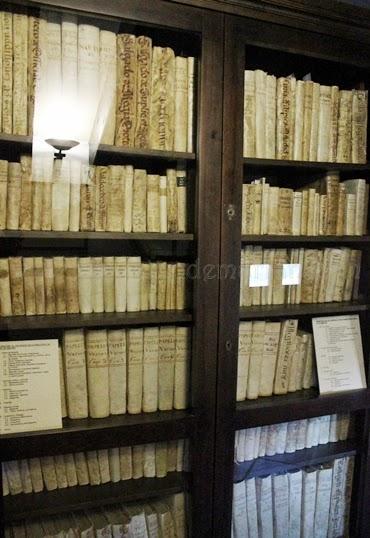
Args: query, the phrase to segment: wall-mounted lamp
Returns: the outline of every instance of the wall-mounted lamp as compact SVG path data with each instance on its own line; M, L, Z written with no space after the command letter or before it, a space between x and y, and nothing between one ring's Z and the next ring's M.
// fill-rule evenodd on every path
M54 158L57 159L62 159L66 156L65 152L79 145L79 142L74 140L55 139L49 138L44 141L58 151L56 152L58 153L54 153Z

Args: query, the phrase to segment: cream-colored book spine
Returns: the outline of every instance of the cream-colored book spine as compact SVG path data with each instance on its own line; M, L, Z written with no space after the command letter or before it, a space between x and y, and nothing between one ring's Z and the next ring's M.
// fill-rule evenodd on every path
M141 266L140 290L140 310L145 311L149 310L149 298L150 276L150 263L142 263Z
M119 34L117 37L117 95L116 124L115 143L119 146L133 147L135 138L135 123L137 96L136 86L137 74L136 39L134 35L128 34Z
M176 305L176 264L168 263L167 265L166 288L166 310L174 310Z
M21 480L20 466L18 461L12 460L14 461L7 461L3 463L3 465L7 477L7 481L9 489L11 495L15 495L19 494L23 492L22 479Z
M69 314L74 314L79 313L80 309L79 304L78 277L78 261L77 257L64 257L65 283L65 290L66 312Z
M132 478L135 479L139 479L143 477L144 469L144 446L142 445L137 445L132 447Z
M346 195L346 191L344 183L340 183L338 191L338 204L336 224L336 235L340 236L345 234L345 213Z
M79 299L80 311L82 314L93 313L92 296L92 290L93 276L92 261L91 257L82 257L78 259L78 281Z
M154 149L170 150L174 150L174 129L175 107L175 55L173 50L169 48L153 47L152 66L151 108L150 125L150 147Z
M176 265L176 280L175 285L176 289L176 293L175 310L184 310L187 305L187 299L186 276L187 268L185 263L179 262Z
M80 126L83 138L81 139L90 141L94 144L97 142L98 134L96 127L96 117L99 107L99 93L100 89L99 70L99 62L100 34L99 29L96 25L87 24L81 21L78 26L78 102L81 126Z
M80 227L81 231L93 231L95 226L95 175L96 171L95 166L91 165L89 166L83 166L81 178L80 197Z
M305 89L305 85L304 81L297 80L296 84L295 105L294 133L293 155L293 159L299 161L303 160L303 145L304 123L304 111Z
M329 161L330 145L331 113L332 105L332 86L320 85L319 113L318 130L317 160L327 162Z
M275 159L276 149L276 77L272 75L266 75L266 100L265 123L265 158L271 159Z
M266 79L267 75L264 71L257 69L255 72L255 98L256 120L256 158L266 158Z
M21 193L22 176L20 163L13 162L9 162L8 167L8 176L7 199L6 228L9 230L18 230L19 228Z
M346 193L345 196L344 222L344 235L355 235L356 227L356 198L355 194Z
M89 403L89 416L92 418L103 418L109 416L110 411L109 396L109 366L108 355L107 330L90 330L86 332L86 355Z
M119 447L119 452L120 470L121 480L127 480L132 478L132 448L129 446Z
M26 315L36 315L35 289L34 259L31 257L26 257L22 259L23 263L23 273L24 289L25 307L25 311Z
M108 449L102 449L97 451L97 455L100 475L101 479L101 484L104 484L110 482L111 480L109 464L109 456Z
M11 12L5 11L3 12L2 53L2 99L1 103L2 109L2 132L9 134L13 133L13 52L13 18Z
M256 157L256 103L255 80L255 71L251 70L245 70L244 75L244 115L243 138L243 157Z
M140 311L140 296L141 274L141 257L128 257L127 260L127 312L133 312Z
M195 92L195 66L196 66L194 57L187 57L188 67L188 105L187 107L188 111L187 128L188 126L187 139L187 151L191 154L194 150L194 114Z
M40 210L41 222L40 226L42 231L50 231L52 228L52 186L53 166L53 162L50 158L50 155L45 158L41 157L42 172L41 180L43 184L41 192L42 192L41 204ZM38 181L38 176L37 174L35 180Z
M36 458L30 458L28 461L31 479L33 491L36 493L43 491L44 487L42 473L41 464L40 460L37 456Z
M157 299L158 277L158 268L157 263L153 262L151 263L150 264L150 278L149 301L149 310L156 310L157 308Z
M310 153L311 139L312 109L313 111L313 82L308 80L304 82L304 112L303 133L302 156L302 160L307 161L309 160Z
M66 314L66 297L65 280L64 257L58 256L53 258L54 272L55 297L56 309L56 314Z
M260 382L259 387L259 396L271 396L273 393L273 389L278 352L280 333L281 326L280 322L266 322L264 334L263 347Z
M46 456L40 458L42 472L44 484L47 491L52 491L58 488L54 459L53 456Z
M315 194L314 207L314 235L319 235L320 217L320 194L316 192Z
M339 105L338 128L338 134L337 149L336 162L342 162L347 163L351 162L352 156L351 148L352 128L351 118L352 114L352 91L344 90L340 90L339 95Z
M148 174L147 177L147 232L160 232L160 214L159 191L159 175L153 174Z
M160 233L167 233L168 230L167 225L167 176L160 176L159 193L160 218Z
M173 407L174 385L175 356L176 348L176 329L172 326L162 326L159 330L159 348L158 371L158 409L162 411L167 410L171 410Z
M305 389L311 388L313 386L314 356L313 343L313 339L312 334L307 334L307 344L305 360L304 369L303 379L302 384L302 388Z
M284 304L285 300L285 288L282 284L283 265L288 263L287 249L276 249L274 255L273 271L272 280L272 304Z
M52 231L67 231L69 227L70 188L70 174L69 161L56 159L54 162L53 170L52 193Z
M79 452L74 454L74 458L75 462L76 472L78 483L80 486L89 484L89 477L86 457L84 452Z
M158 478L164 478L167 474L167 442L157 442L155 446L155 455L156 477Z
M278 225L279 205L279 188L270 186L269 191L269 197L268 220L268 235L274 235L278 234L279 224Z
M143 473L144 477L155 477L156 473L155 464L155 443L149 443L144 445L144 460Z
M104 97L105 104L104 115L105 123L102 132L100 142L103 144L113 145L115 136L116 124L116 111L117 89L117 35L113 32L104 30L100 30L99 51L99 68L100 90L100 98Z
M177 233L185 233L187 229L187 181L186 170L177 170L176 174L177 180Z
M251 195L253 206L253 215L252 234L261 234L261 220L262 198L262 183L256 183L251 186Z
M306 190L302 192L302 202L301 221L301 235L307 235L308 214L308 190Z
M157 298L157 310L166 310L166 301L167 279L167 262L158 262L158 267Z
M278 355L276 367L276 374L274 384L274 394L284 394L288 393L289 377L292 357L295 349L298 320L290 319L282 322L281 333L280 337Z
M69 418L87 418L88 414L88 400L85 351L85 343L84 334L82 329L66 330L63 336L63 350L64 366L68 413Z
M28 134L33 135L33 124L35 117L35 110L36 98L38 102L38 106L40 106L40 99L41 67L45 70L44 66L46 62L47 47L43 46L46 42L47 34L47 20L32 15L28 17L28 121Z
M308 203L307 224L307 235L311 236L315 235L315 196L316 192L315 189L308 189Z
M144 329L143 358L143 412L153 412L158 410L158 371L159 349L159 327L148 327Z
M356 198L355 207L355 228L354 235L363 235L363 223L365 211L366 203L365 199L366 195L366 179L353 179L344 181L345 187L347 193L354 194Z
M247 399L254 399L258 398L261 375L262 356L264 343L265 321L257 321L253 323L252 330L251 349L250 354L246 395Z
M339 302L343 301L345 282L348 268L350 261L350 256L351 254L350 249L343 249L342 252L338 270L334 289L334 293L333 300Z
M56 470L57 485L58 489L63 489L67 488L68 484L67 482L66 469L64 459L64 455L55 455L54 458L55 472Z
M86 451L86 459L88 470L89 478L89 482L91 486L97 485L101 485L101 480L97 452L96 450Z
M133 192L134 170L131 165L127 165L125 168L124 196L125 211L124 212L124 232L128 233L132 232L132 224L133 202Z
M3 317L12 316L12 307L11 288L10 277L9 262L7 258L0 258L0 315Z
M2 89L3 67L3 46L4 24L4 12L0 10L0 33L1 37L0 42L0 104L1 102L0 109L0 132L3 132L2 125ZM5 474L4 475L4 482L3 491L6 485ZM9 494L9 491L6 493Z
M45 296L45 314L56 314L56 297L54 275L54 266L52 258L44 258L43 263L44 274Z
M6 228L7 212L7 199L8 177L8 161L4 160L0 160L0 230L4 230ZM3 14L1 12L0 19Z
M176 327L175 331L175 336L176 340L175 345L175 361L174 384L174 409L186 409L188 405L188 393L189 381L191 344L190 331L189 327Z
M147 175L145 170L141 169L135 169L134 173L133 192L132 219L133 222L132 227L132 232L146 232L147 210L146 201L147 203Z
M327 225L327 195L320 195L319 202L319 235L326 235Z
M9 257L9 265L10 287L12 303L12 315L25 315L24 285L23 280L22 261L22 257Z
M69 219L69 231L79 231L80 227L80 191L81 169L81 163L76 159L72 159L70 163L70 196Z
M107 204L106 231L121 232L124 230L125 206L125 187L126 171L124 166L116 165L110 165L109 169L107 195Z
M136 110L136 121L134 143L135 147L144 148L149 148L149 142L150 115L151 93L151 73L152 51L152 40L148 37L140 36L136 38L136 60L137 78L136 85L137 89Z
M306 249L304 252L304 260L302 273L301 292L301 303L313 303L313 291L315 280L318 256L318 251L313 249Z
M292 225L291 232L292 230L292 235L300 235L301 233L301 227L302 205L302 193L300 192L293 192L293 197L292 220Z
M268 224L268 215L269 199L269 195L270 185L263 180L261 187L262 187L261 208L260 234L261 233L263 235L267 234Z
M290 96L289 119L289 127L290 125L289 134L289 159L292 160L294 153L295 121L295 112L296 100L295 96L296 92L296 79L293 74L289 76L290 86Z
M279 159L289 159L290 157L291 135L292 127L290 119L291 113L292 99L291 82L289 78L281 77L277 79L277 119L276 126L277 138L276 157Z
M351 162L356 163L366 163L367 134L368 114L368 90L353 90L352 107L352 157Z
M173 233L177 232L177 216L178 212L177 203L177 177L175 169L167 169L167 230L169 233Z
M21 169L21 196L20 205L19 228L22 230L31 230L32 224L32 160L31 156L27 155L22 155L20 159ZM0 171L0 182L1 180L1 170ZM1 184L0 189L1 191Z
M114 257L114 280L115 302L115 312L125 312L127 308L127 257L124 256Z
M127 411L131 414L139 414L142 410L143 373L143 353L144 333L143 329L131 329L127 331L127 348L128 352L127 359L128 363L127 372L127 391L128 395L127 402Z
M96 182L95 197L96 195L95 204L95 231L105 231L107 225L108 193L108 189L110 186L110 173L109 167L105 166L96 166ZM110 211L113 211L113 208L109 207ZM123 225L122 228L118 231L122 231Z
M13 134L24 135L28 135L27 120L27 96L28 68L28 18L26 14L14 13L13 16Z
M92 284L91 289L92 311L95 313L100 313L104 312L104 287L103 264L103 257L91 257L92 271Z
M258 265L262 264L263 260L263 251L261 247L254 247L253 252L251 263L251 265ZM256 306L261 304L261 287L257 286L255 287L251 287L252 303L252 305L256 305Z
M115 271L114 256L107 256L103 258L103 278L104 300L104 312L115 312Z
M174 129L174 151L181 151L185 152L187 149L187 136L188 128L187 130L188 113L187 109L188 105L188 62L186 57L175 56L175 106Z
M292 235L292 223L293 201L293 190L286 188L280 188L279 191L278 221L278 231L279 235Z
M337 151L338 133L339 106L339 86L331 86L331 122L329 140L329 162L336 162Z
M312 97L312 104L311 127L310 141L309 158L310 161L317 161L318 145L319 120L320 104L320 84L313 82Z
M325 177L325 185L327 197L327 235L335 235L337 226L338 205L339 191L339 174L337 171L333 171L327 173Z
M109 362L109 396L110 414L113 415L122 414L126 413L127 373L126 333L122 328L117 330L108 330L107 335Z

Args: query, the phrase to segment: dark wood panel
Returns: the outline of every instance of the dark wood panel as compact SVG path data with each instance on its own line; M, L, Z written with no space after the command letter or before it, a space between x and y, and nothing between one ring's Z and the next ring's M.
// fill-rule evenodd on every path
M319 395L317 389L309 389L285 395L258 398L257 400L249 400L237 403L234 419L234 428L239 429L313 417L336 413L347 412L370 408L370 389L362 389L351 391L340 392L332 394Z
M135 312L113 313L73 314L46 315L38 316L14 316L6 318L0 318L0 332L5 331L9 331L51 329L57 329L83 327L97 327L151 325L187 323L191 322L192 318L191 313L184 311L151 311Z
M120 241L124 240L129 241L191 241L195 238L193 234L181 233L151 233L147 232L143 233L104 232L71 232L67 231L63 232L47 231L15 231L5 230L0 232L0 239L41 239L64 240L73 240Z
M285 235L287 236L279 235L242 235L241 239L243 243L256 244L284 244L289 247L289 244L308 244L313 243L326 245L354 245L358 248L369 248L370 236L366 235L362 236L299 236Z
M0 436L0 452L2 460L20 459L53 454L61 454L95 449L142 444L164 440L179 439L194 435L196 431L197 419L190 411L178 411L174 410L151 413L144 413L136 415L122 415L112 416L102 419L64 419L62 429L12 434L7 434Z
M244 158L243 160L244 166L265 171L268 170L293 171L299 172L301 171L326 172L332 170L343 172L350 172L357 173L370 171L370 167L369 163L365 164L336 163L316 162L271 159L251 158Z
M5 512L5 521L9 523L26 518L37 517L85 509L96 508L113 504L137 501L151 500L153 497L171 495L185 490L187 486L187 479L184 473L171 472L165 478L144 478L103 484L96 486L79 486L37 493L8 496L4 498Z
M291 305L293 304L281 305L271 305L244 307L240 308L240 319L244 320L279 317L293 317L322 315L339 314L344 314L352 312L358 312L367 311L369 307L368 303L354 302L344 302L340 303L327 303L305 304Z

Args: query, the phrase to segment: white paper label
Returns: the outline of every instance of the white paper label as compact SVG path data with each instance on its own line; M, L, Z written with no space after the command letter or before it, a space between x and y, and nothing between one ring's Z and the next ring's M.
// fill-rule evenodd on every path
M313 328L320 393L325 393L336 392L366 388L366 381L364 367L363 352L359 320L358 314L350 316L337 316L313 319Z
M301 282L301 264L283 264L282 283L282 285L299 285Z
M253 264L250 266L249 281L249 287L264 287L269 286L270 274L270 265L266 264Z
M58 340L51 340L9 341L0 343L0 434L60 428L62 427L58 349Z

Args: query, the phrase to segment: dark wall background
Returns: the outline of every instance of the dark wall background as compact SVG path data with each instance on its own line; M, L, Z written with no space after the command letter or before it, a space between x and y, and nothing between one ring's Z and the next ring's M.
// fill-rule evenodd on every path
M365 7L370 9L370 0L340 0L341 2L354 5Z

